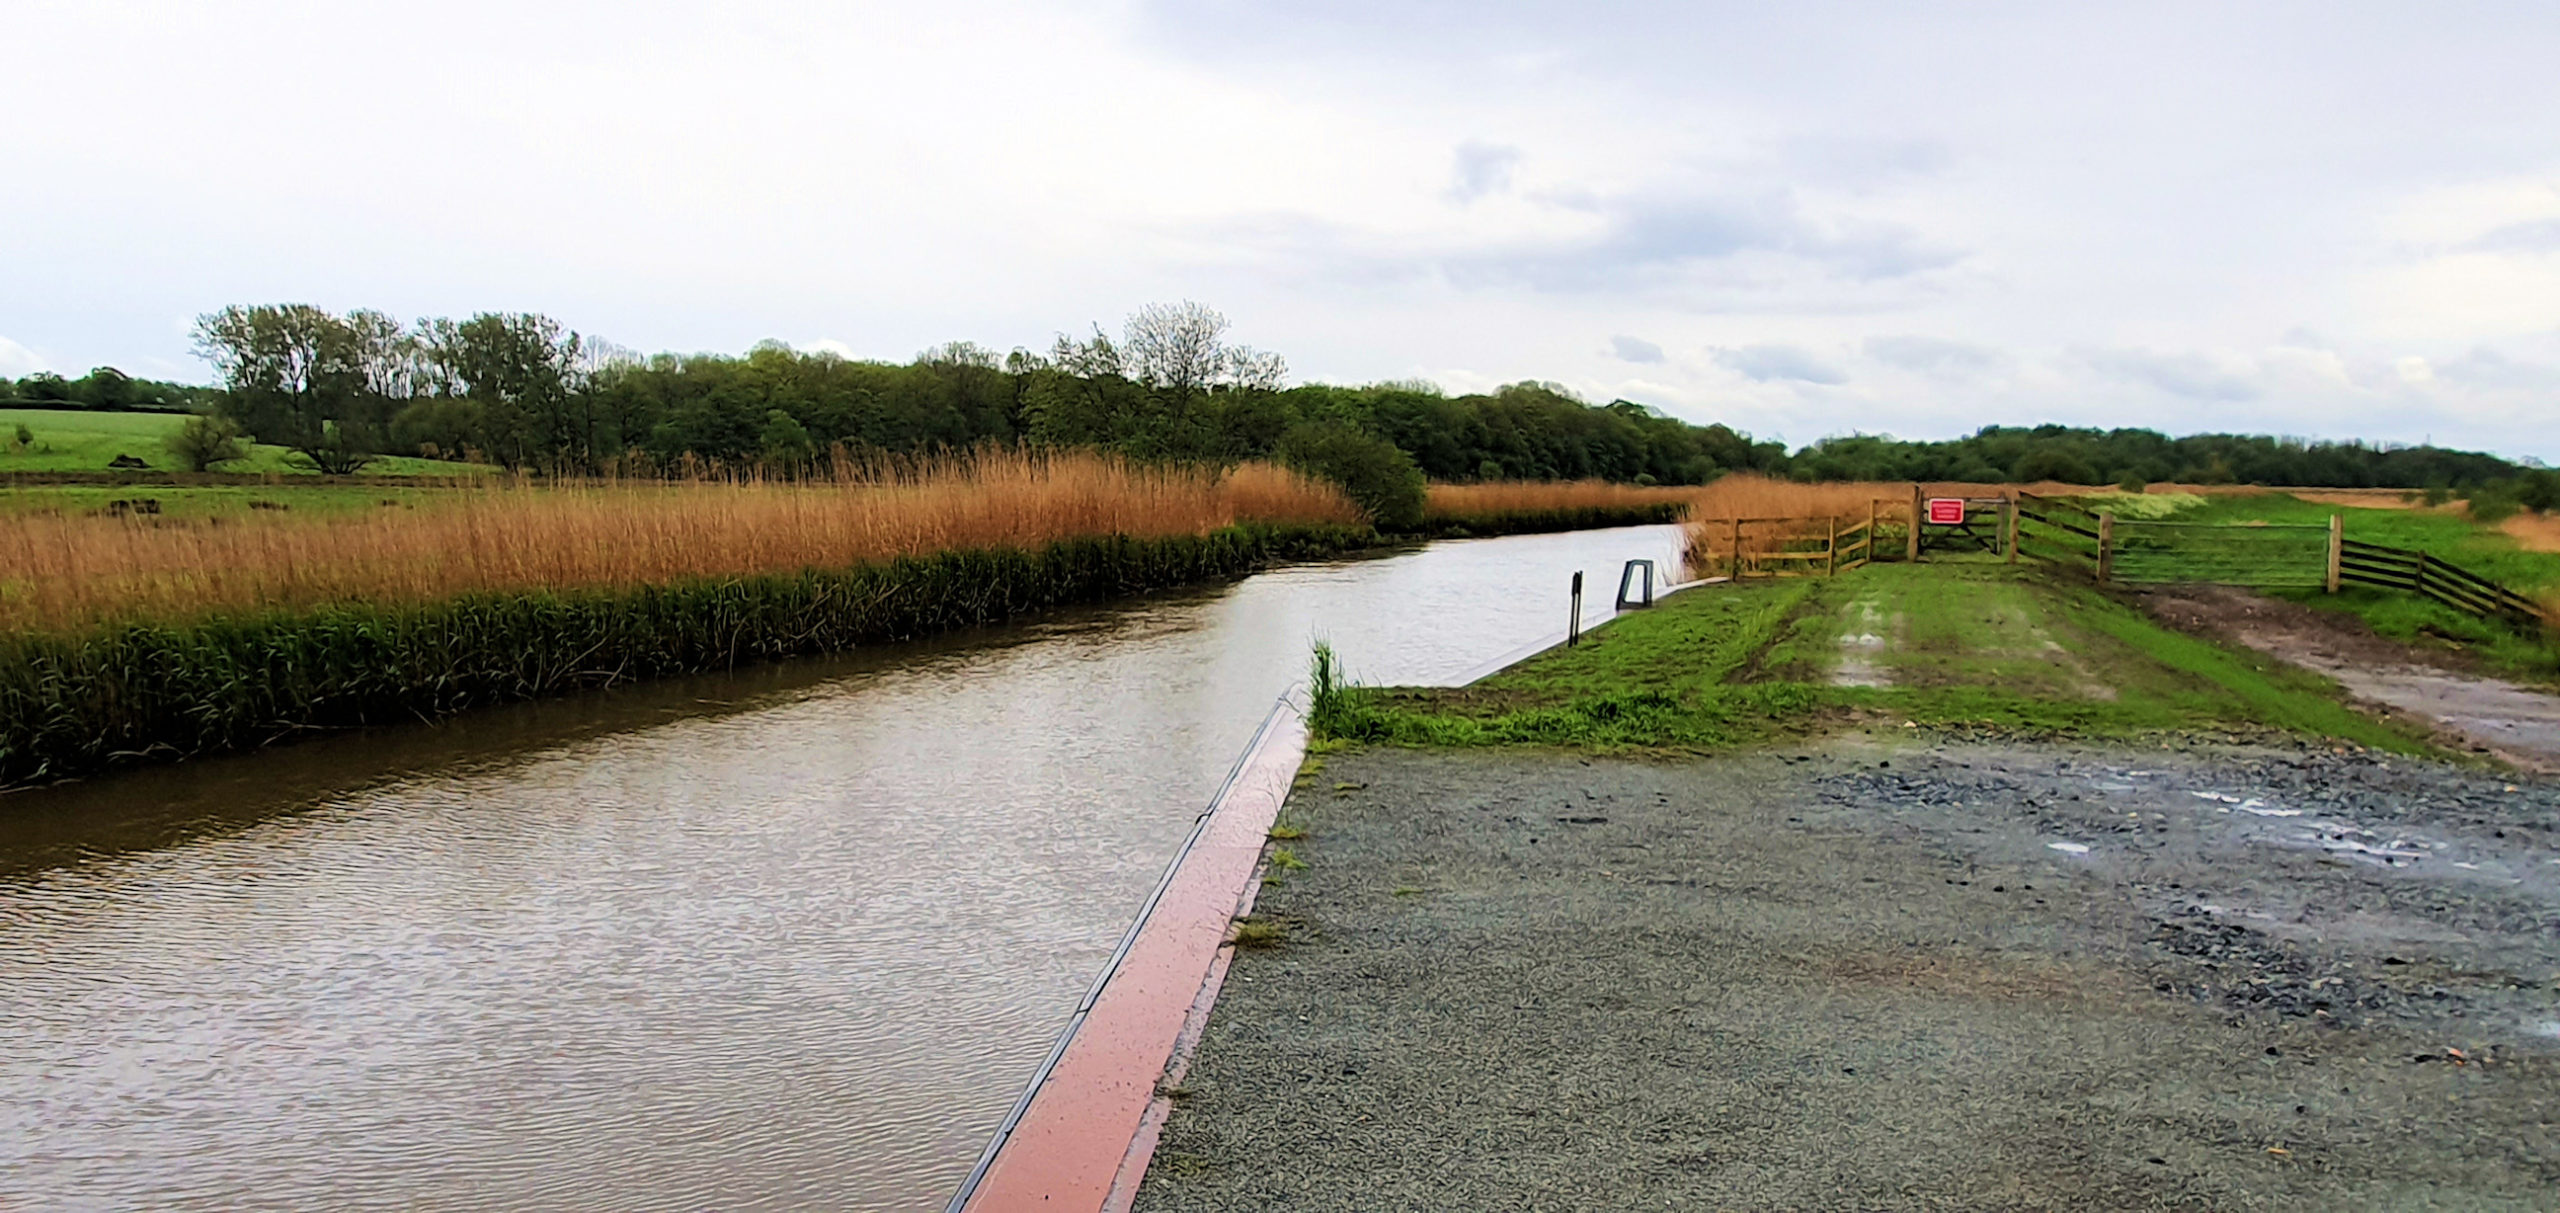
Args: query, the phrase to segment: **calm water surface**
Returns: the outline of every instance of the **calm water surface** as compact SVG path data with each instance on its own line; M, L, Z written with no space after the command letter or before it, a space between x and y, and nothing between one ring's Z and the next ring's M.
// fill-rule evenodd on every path
M1274 697L1301 679L1312 639L1330 639L1363 682L1447 683L1562 628L1569 572L1590 571L1588 617L1605 616L1621 560L1673 558L1678 531L1657 527L1447 543L1388 557L1289 567L1232 584L931 642L545 703L0 797L0 1207L215 1207L938 1208L967 1169Z

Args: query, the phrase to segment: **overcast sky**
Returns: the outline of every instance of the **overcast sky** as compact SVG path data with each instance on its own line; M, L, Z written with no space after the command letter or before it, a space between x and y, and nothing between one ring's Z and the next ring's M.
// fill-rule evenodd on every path
M10 0L0 11L9 95L0 126L0 374L112 364L155 377L205 378L184 336L192 316L227 303L301 301L415 316L532 309L637 350L742 350L760 338L897 360L950 338L1035 347L1156 300L1200 299L1230 314L1239 340L1287 355L1295 378L1348 383L1423 376L1460 391L1536 377L1799 443L1851 430L1928 437L2044 421L2436 442L2560 458L2560 5L1429 3L576 3L458 0L435 5Z

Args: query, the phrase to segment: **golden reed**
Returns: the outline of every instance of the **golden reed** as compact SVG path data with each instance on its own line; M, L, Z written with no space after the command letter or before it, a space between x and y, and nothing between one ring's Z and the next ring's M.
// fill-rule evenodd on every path
M121 621L177 622L217 613L355 602L390 604L431 601L464 593L625 587L686 579L839 568L877 559L988 547L1034 547L1076 537L1197 535L1242 522L1357 524L1360 510L1333 487L1270 464L1247 464L1227 470L1149 466L1102 454L984 451L959 456L858 465L840 461L820 480L787 483L745 479L685 482L504 483L437 494L424 505L361 517L309 519L275 515L211 520L19 514L0 527L0 629L61 632Z
M1469 484L1432 483L1427 489L1426 516L1433 519L1464 520L1512 514L1529 514L1572 510L1633 508L1689 502L1704 490L1694 486L1648 487L1591 480L1553 482L1496 482Z

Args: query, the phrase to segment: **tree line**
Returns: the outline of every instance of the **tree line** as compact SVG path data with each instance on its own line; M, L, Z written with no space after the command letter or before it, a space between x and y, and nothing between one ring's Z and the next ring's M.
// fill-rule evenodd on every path
M0 407L24 407L110 411L203 412L217 407L222 393L218 387L159 381L131 376L114 367L99 367L74 380L49 372L37 372L17 380L0 375Z
M1158 460L1326 459L1367 463L1373 480L1589 479L1694 485L1738 469L1807 480L2160 481L2469 490L2491 485L2536 500L2560 491L2538 468L2475 452L2221 433L2172 438L2153 430L1992 426L1961 438L1925 442L1866 435L1828 438L1795 451L1718 424L1694 425L1625 399L1594 405L1555 384L1526 382L1454 397L1426 382L1288 386L1283 358L1228 342L1226 318L1196 303L1151 306L1129 317L1118 334L1060 335L1048 349L999 352L965 341L934 347L901 364L761 344L743 354L637 355L538 314L494 313L405 324L379 311L334 313L305 305L233 306L200 318L193 335L220 382L184 401L211 405L244 434L296 449L325 471L349 471L384 453L472 459L552 472L645 472L712 463L789 472L834 452L915 454L992 444L1098 447ZM51 393L89 383L143 384L103 370Z

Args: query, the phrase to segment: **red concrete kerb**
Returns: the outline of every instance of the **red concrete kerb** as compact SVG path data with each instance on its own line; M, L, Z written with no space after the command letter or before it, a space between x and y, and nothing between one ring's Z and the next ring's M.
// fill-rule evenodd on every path
M1305 754L1307 731L1302 716L1285 703L1275 711L1209 811L1125 948L1011 1128L998 1140L976 1184L957 1206L968 1213L1098 1213L1129 1208L1170 1106L1158 1090L1181 1080L1228 968L1230 922L1249 911L1259 884L1263 846Z

